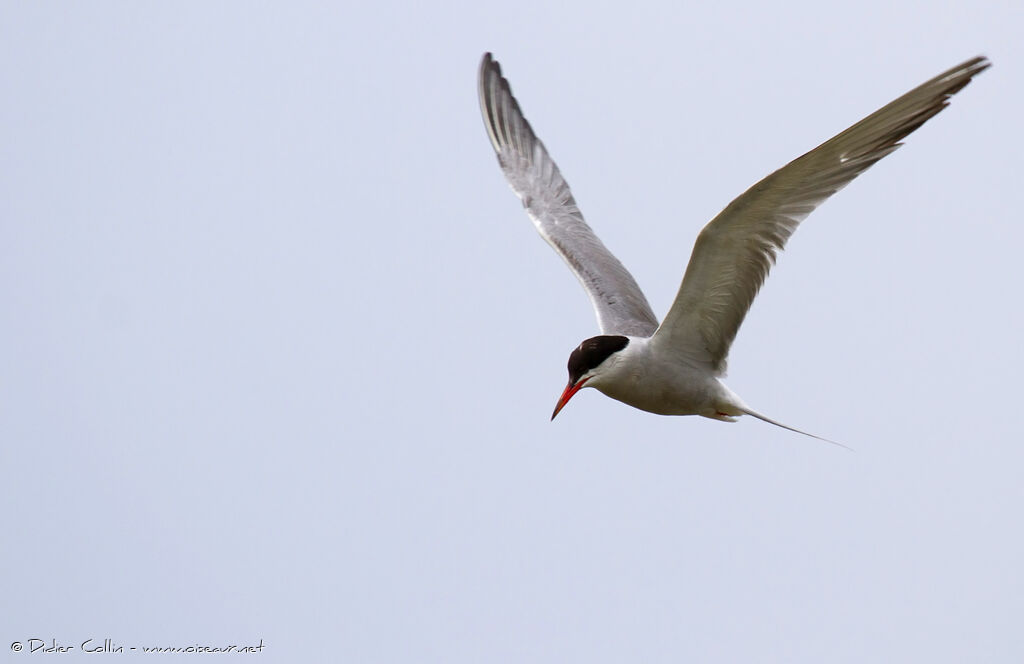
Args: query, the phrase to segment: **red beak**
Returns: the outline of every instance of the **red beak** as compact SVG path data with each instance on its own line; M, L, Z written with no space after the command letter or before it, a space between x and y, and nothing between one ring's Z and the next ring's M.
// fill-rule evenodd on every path
M577 392L582 388L589 378L587 377L574 384L569 383L563 392L557 403L551 418L552 421L560 411Z

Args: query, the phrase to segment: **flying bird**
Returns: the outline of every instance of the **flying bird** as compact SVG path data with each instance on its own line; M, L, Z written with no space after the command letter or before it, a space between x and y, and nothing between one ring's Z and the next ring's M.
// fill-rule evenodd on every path
M697 415L730 422L745 414L792 431L819 438L771 419L751 409L722 382L729 350L746 314L777 256L799 224L820 204L882 158L897 150L902 140L947 106L951 97L991 64L985 57L974 57L926 82L769 175L735 199L699 232L677 296L660 325L637 282L587 225L565 179L524 116L497 61L486 52L479 67L478 92L483 121L503 173L541 235L567 263L585 289L595 310L601 334L585 340L568 356L568 383L555 405L552 420L581 388L590 387L638 409L664 415Z

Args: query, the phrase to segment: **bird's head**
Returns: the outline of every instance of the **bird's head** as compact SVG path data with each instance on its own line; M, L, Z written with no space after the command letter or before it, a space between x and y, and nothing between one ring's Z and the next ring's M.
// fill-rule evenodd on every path
M591 380L598 380L617 360L620 352L630 343L626 336L610 335L602 335L585 340L571 353L568 362L569 381L557 403L551 418L553 420L575 393L588 384L594 386Z

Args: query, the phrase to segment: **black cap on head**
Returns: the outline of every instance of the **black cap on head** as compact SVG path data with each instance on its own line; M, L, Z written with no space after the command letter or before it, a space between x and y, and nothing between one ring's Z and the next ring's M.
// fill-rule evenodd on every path
M623 349L628 345L629 340L626 336L610 335L603 335L584 340L571 354L568 361L569 380L570 384L575 384L584 374L603 363L610 355Z

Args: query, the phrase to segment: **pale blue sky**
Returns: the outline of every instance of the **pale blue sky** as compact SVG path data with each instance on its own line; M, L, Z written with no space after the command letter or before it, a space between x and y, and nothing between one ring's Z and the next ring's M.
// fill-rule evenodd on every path
M4 3L0 12L0 436L4 661L28 661L8 645L35 637L70 645L108 637L125 646L267 643L259 661L420 662L1016 662L1024 659L1022 540L1021 292L1024 17L1018 3L723 4L463 3ZM750 313L733 349L729 384L757 411L856 447L854 454L748 419L735 424L648 415L586 390L550 424L571 348L597 331L587 298L562 263L540 239L502 179L478 114L474 75L485 49L499 58L529 119L561 167L591 225L634 274L660 316L670 305L699 227L753 182L929 77L978 53L995 63L901 148L827 203L800 228Z

